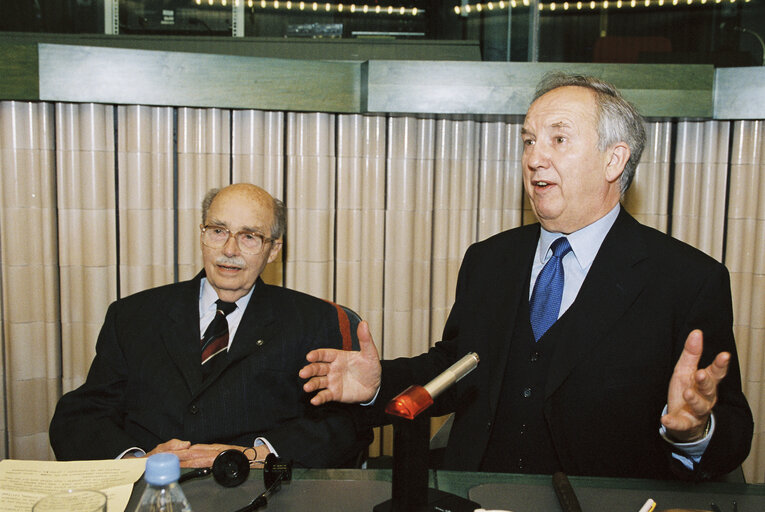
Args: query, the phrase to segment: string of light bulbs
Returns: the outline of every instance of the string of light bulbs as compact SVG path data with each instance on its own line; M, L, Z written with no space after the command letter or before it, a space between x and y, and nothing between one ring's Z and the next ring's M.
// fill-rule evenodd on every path
M590 0L588 1L571 1L538 3L538 10L543 11L556 11L614 9L692 6L697 7L724 4L748 3L752 0L614 0L604 0L598 1ZM511 0L505 1L489 2L463 5L454 7L455 14L462 15L519 8L529 8L531 0Z
M324 2L265 0L194 0L197 5L207 5L212 6L219 5L225 7L232 5L238 7L241 3L250 8L259 9L294 11L305 11L322 12L375 14L404 15L416 16L423 15L425 11L416 7L370 5L364 4L359 5L354 3L349 4Z
M241 4L254 9L294 11L307 11L333 13L385 14L407 16L405 15L417 16L425 14L424 10L416 7L369 5L365 4L300 1L266 0L194 0L197 5L221 6L226 7L232 5L237 7ZM725 4L750 3L750 0L590 0L538 3L538 10L543 11L572 11L612 9L678 7L694 6L698 7ZM531 0L502 1L468 4L453 7L456 15L465 15L519 8L529 8Z

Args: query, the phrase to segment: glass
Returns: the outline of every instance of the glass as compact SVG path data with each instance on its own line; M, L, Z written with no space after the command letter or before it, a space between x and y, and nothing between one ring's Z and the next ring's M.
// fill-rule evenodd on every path
M765 0L403 0L346 2L342 0L311 2L264 0L120 0L114 3L94 0L49 0L42 2L5 2L0 31L60 34L93 34L170 36L166 48L186 47L194 51L202 44L211 53L262 56L332 59L336 60L399 59L568 62L712 64L718 67L759 66L765 64ZM144 47L140 39L125 38L127 47ZM205 42L195 43L175 36L203 36ZM352 40L354 44L325 44L327 39ZM163 49L162 39L151 39L152 49ZM449 41L443 45L408 44L414 42ZM231 39L253 38L245 44L231 44ZM402 47L391 43L406 39ZM278 45L269 39L278 38Z
M569 9L550 9L551 3L545 0L540 14L539 37L539 61L576 62L683 64L711 64L717 67L761 66L765 46L759 43L765 18L765 2L761 0L738 0L722 2L691 0L676 2L668 0L640 0L635 2L624 0L620 9L616 0L611 0L605 9L603 0L596 1L596 9L590 9L585 1L582 9L575 9L576 2L569 2Z
M261 254L266 243L273 242L274 240L256 232L244 230L233 233L226 227L214 225L201 226L201 240L204 245L213 248L222 248L228 241L233 236L237 242L240 250L244 253L256 255Z
M53 494L40 499L33 507L33 512L106 512L107 498L105 494L99 491L91 490L69 490Z

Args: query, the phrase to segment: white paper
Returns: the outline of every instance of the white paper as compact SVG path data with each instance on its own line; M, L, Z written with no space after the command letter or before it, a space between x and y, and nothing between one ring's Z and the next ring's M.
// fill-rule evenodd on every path
M120 460L77 461L67 462L16 460L0 460L0 512L29 512L37 501L46 495L70 489L93 489L103 491L107 496L107 512L124 512L130 497L134 484L144 473L146 458L129 458Z

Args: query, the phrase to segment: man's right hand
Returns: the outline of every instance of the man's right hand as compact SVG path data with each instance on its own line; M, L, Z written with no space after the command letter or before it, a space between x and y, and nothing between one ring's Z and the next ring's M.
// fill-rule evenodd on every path
M175 439L170 440L163 443L158 444L156 447L146 454L147 457L157 453L176 452L186 450L191 446L191 442L173 438Z
M212 466L216 457L223 451L231 449L235 449L245 452L246 456L248 448L241 446L218 444L191 444L190 442L177 439L173 439L157 445L155 448L145 455L146 457L158 453L173 453L178 457L182 468L206 468ZM257 460L264 460L269 451L265 445L261 445L250 449L255 449L254 458Z
M159 444L143 456L146 457L159 453L172 453L178 456L181 466L182 467L206 467L204 466L196 466L185 463L189 457L191 444L191 442L174 438L161 444Z
M319 405L331 401L350 403L365 403L373 399L379 389L381 381L381 368L378 352L375 346L366 321L362 321L358 326L357 333L360 345L360 351L348 351L333 349L317 349L307 353L306 358L310 363L300 370L299 376L304 379L309 379L302 388L307 392L319 391L311 400L312 405Z

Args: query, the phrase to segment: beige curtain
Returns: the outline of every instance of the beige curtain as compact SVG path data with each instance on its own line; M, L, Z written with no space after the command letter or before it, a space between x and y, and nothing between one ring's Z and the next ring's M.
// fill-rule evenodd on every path
M500 231L535 220L523 195L520 171L520 118L511 116L392 116L155 107L4 102L0 104L0 198L0 293L3 360L1 389L5 406L0 457L45 459L51 457L46 427L58 396L83 382L108 302L139 290L194 276L201 267L198 234L200 200L209 188L242 181L259 184L287 203L288 231L283 257L266 269L265 279L348 305L370 321L372 332L386 358L418 354L437 341L452 303L459 264L468 245ZM727 264L731 271L737 334L747 396L755 412L757 436L745 468L749 481L762 481L765 468L761 390L765 333L765 212L760 204L765 198L763 122L647 122L649 141L625 205L639 220L692 244ZM379 433L371 454L389 449L389 433Z

